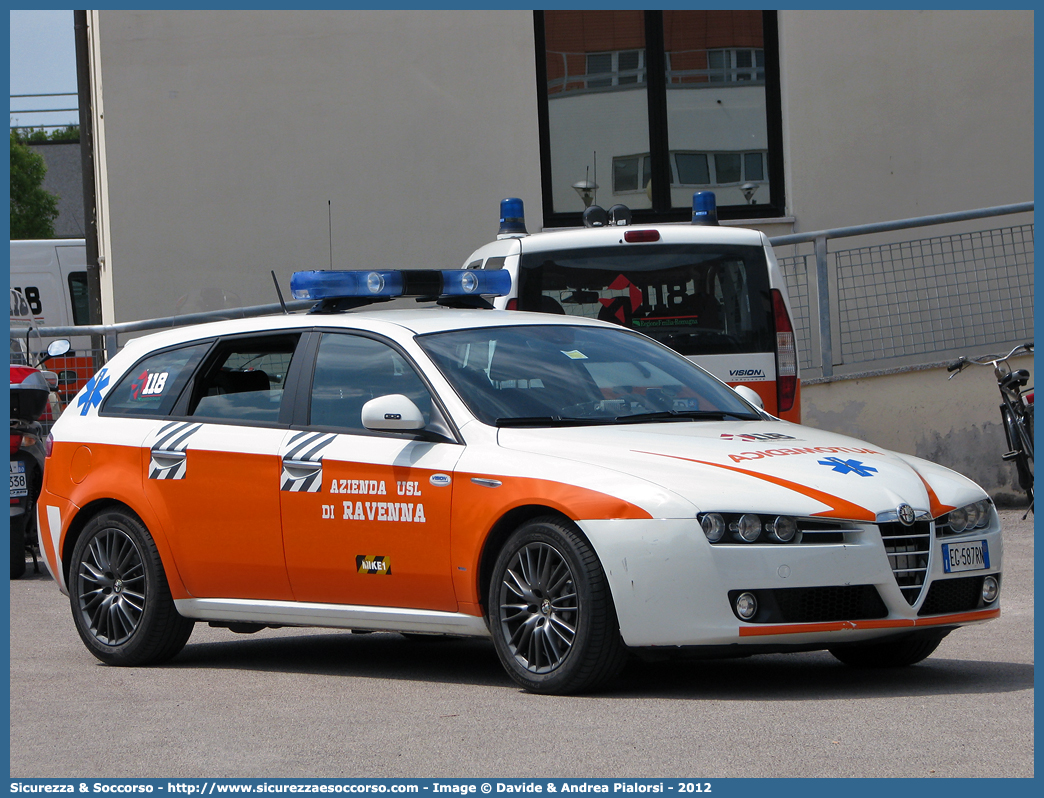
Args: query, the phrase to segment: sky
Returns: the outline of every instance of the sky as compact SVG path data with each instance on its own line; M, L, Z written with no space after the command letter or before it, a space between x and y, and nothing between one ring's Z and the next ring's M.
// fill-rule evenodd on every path
M10 10L10 95L71 92L74 96L15 99L12 95L10 124L25 127L32 126L78 124L78 114L76 110L60 113L24 113L25 110L48 109L75 109L78 103L75 94L77 90L73 10L52 11L48 10Z

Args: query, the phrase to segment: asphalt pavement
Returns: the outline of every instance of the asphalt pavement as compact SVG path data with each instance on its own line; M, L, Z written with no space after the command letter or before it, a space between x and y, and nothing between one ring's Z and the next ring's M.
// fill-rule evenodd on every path
M246 636L198 624L185 650L167 666L136 669L103 666L87 652L74 630L68 603L45 572L11 582L10 760L12 777L132 778L339 777L687 777L706 780L733 777L1033 777L1033 766L1033 517L1022 521L1022 511L1003 511L1005 562L1001 619L951 633L932 657L919 665L895 671L869 672L844 667L826 653L757 656L741 660L629 666L613 690L595 696L549 697L523 693L505 676L488 641L444 639L416 640L393 634L356 635L340 631L279 629Z

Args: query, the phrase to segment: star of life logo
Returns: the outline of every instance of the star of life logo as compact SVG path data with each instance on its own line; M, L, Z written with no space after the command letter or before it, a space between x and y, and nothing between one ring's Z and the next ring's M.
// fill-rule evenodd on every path
M823 460L819 460L818 464L829 467L836 472L842 474L854 473L861 477L868 477L877 472L877 469L867 465L860 461L854 459L844 460L838 457L831 457Z

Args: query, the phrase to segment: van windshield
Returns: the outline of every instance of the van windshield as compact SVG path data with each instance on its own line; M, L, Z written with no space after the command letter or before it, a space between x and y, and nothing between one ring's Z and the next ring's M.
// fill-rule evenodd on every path
M518 308L601 319L639 330L684 355L720 354L774 351L772 307L765 256L761 247L699 244L647 245L636 245L523 253L520 261Z

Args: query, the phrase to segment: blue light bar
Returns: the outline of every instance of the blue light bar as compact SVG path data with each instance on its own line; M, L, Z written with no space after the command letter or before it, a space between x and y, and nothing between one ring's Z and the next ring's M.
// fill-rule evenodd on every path
M296 299L318 300L351 297L370 297L375 298L400 296L403 292L403 276L401 271L376 271L360 270L358 271L307 271L293 273L291 280L291 294Z
M501 201L500 208L500 228L498 235L508 236L513 235L528 235L525 225L523 201L519 198L506 198Z
M511 289L511 277L508 271L501 269L487 271L458 269L442 271L442 295L447 296L488 295L503 296L509 294Z
M705 191L693 193L693 208L691 225L718 225L718 221L716 209L716 197L713 192Z
M405 296L416 297L506 295L511 291L511 275L504 269L487 271L454 269L450 270L334 271L307 271L293 273L291 280L291 294L296 299L319 300L357 299L376 299Z

